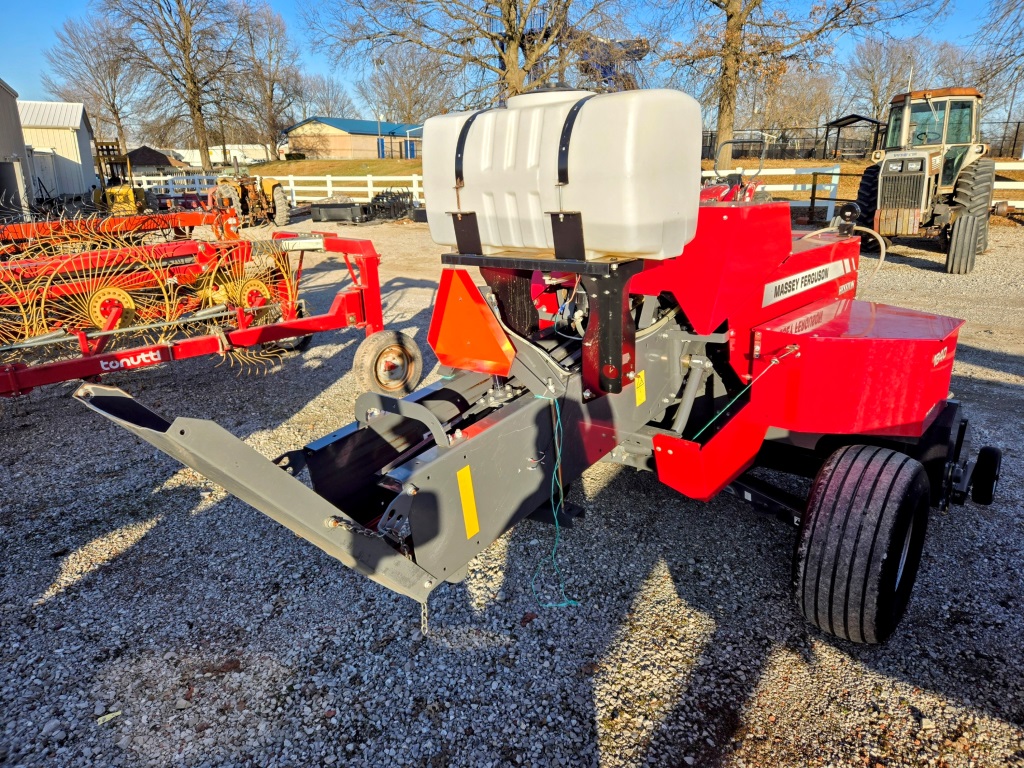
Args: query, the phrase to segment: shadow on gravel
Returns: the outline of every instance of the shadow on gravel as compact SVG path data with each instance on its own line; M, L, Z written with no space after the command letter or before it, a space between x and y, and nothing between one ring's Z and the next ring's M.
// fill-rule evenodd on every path
M563 551L584 547L602 553L598 568L572 589L582 606L563 610L585 614L594 602L610 621L605 631L586 634L609 638L604 646L578 650L593 684L593 731L600 755L614 750L614 734L621 733L643 749L629 765L664 765L722 765L745 738L772 750L772 727L746 717L757 705L762 677L776 652L803 656L813 676L825 643L871 671L911 688L934 692L952 703L1019 727L1024 725L1024 683L1018 671L1024 651L1018 618L1024 610L1024 528L1020 524L1020 468L1004 463L1004 490L990 508L967 503L944 512L932 511L924 558L908 614L895 636L882 646L860 646L831 638L806 623L792 600L789 581L794 530L726 496L703 505L677 495L648 474L623 470L588 500L575 491L571 500L584 505L588 513L577 528L564 534ZM656 611L667 611L664 621L697 621L706 616L714 624L695 659L672 669L651 659L680 640L671 634L645 639L630 636L638 625L648 632L659 623L635 615L653 608L641 604L660 578L671 579L679 604L659 594ZM511 549L528 550L531 537L549 544L554 532L527 521L513 531ZM506 563L505 584L528 585L537 559L519 557ZM648 653L634 652L610 688L603 682L602 669L622 665L622 646L642 648L646 641ZM895 720L915 733L928 715L908 703ZM993 410L978 402L971 419L992 431ZM1018 423L998 432L1004 450L1024 436ZM996 364L1016 370L1021 364L1018 355L994 355ZM664 700L672 701L667 713L655 713ZM1016 398L1024 398L1024 388L1015 386ZM659 680L675 678L670 688ZM785 700L785 691L770 694ZM643 503L622 504L629 498Z
M74 382L46 388L18 400L7 420L4 453L10 456L0 474L31 472L34 463L62 463L74 468L74 475L66 475L67 487L42 492L33 498L11 499L0 511L0 529L15 526L18 519L52 516L60 509L60 523L33 537L41 545L40 562L54 564L39 571L52 574L45 585L40 581L36 600L43 602L68 589L74 589L123 556L146 537L157 535L166 515L202 509L209 491L190 486L165 489L163 484L183 467L109 422L81 408L69 398L77 386ZM312 345L303 353L286 355L279 365L246 375L206 357L151 369L110 375L103 382L120 387L165 417L187 416L214 420L240 438L276 428L295 417L351 371L354 352L365 336L364 330L353 328L314 336ZM425 374L437 363L425 340L431 311L429 306L408 317L396 316L395 307L408 300L408 291L437 288L433 281L395 278L381 287L386 327L414 332L423 354ZM67 424L68 440L56 454L35 456L35 432L51 423ZM326 282L302 293L314 313L325 312L343 283ZM281 447L281 453L351 423L354 414L346 411L327 424L319 422L302 443ZM127 487L120 479L128 468L140 463L152 466L153 485ZM89 493L75 494L72 489L92 482L115 489L94 502ZM320 264L308 272L348 277L342 264ZM75 447L89 445L90 456L85 460ZM359 386L354 376L347 379L354 397ZM117 551L117 556L97 557L98 551ZM322 350L341 341L342 345L323 356Z
M959 342L956 349L957 360L988 368L1008 374L1018 376L1024 376L1024 356L995 351Z

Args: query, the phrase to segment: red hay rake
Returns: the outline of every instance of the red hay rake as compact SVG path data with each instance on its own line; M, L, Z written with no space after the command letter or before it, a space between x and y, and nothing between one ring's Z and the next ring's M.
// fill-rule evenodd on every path
M127 217L89 218L31 224L7 224L0 231L0 251L7 259L0 262L0 396L20 396L39 386L75 379L93 380L110 371L139 368L213 353L245 365L275 361L284 351L305 347L313 333L353 326L366 329L367 336L383 329L378 273L379 257L369 241L344 239L322 234L299 238L292 233L277 233L268 241L238 240L232 211L224 212L183 212ZM305 251L331 251L344 256L352 283L338 293L328 313L308 318L298 294ZM209 226L217 240L207 242L184 238L197 226Z

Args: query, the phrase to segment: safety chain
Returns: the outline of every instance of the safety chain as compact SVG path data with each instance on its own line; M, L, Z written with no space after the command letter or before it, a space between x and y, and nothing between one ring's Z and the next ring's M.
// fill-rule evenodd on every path
M372 539L384 539L388 537L388 531L376 530L354 523L343 517L339 516L333 516L324 521L328 528L342 528L354 534L363 536ZM409 557L410 553L404 537L397 542L400 551L403 556Z
M421 604L421 634L425 637L427 637L429 632L428 613L428 605L425 599Z
M333 516L324 521L328 528L343 528L351 533L374 539L383 539L387 535L386 531L374 530L358 524L351 522L346 518L339 516Z

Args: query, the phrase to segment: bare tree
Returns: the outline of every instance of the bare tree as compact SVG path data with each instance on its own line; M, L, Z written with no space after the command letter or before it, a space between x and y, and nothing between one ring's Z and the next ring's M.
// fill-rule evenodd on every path
M80 19L68 18L56 32L58 43L44 53L51 71L43 75L43 84L47 91L57 98L68 101L80 101L85 103L95 129L100 136L112 134L117 139L122 153L127 151L127 123L131 117L141 89L143 79L140 72L118 51L119 32L108 19L98 16L87 16ZM109 126L112 133L106 134L103 126Z
M718 142L732 139L736 119L737 97L743 79L760 70L784 70L788 63L817 60L830 53L835 39L840 35L855 30L867 30L944 6L947 0L825 0L795 3L784 0L688 0L678 3L665 1L675 13L675 22L689 39L680 45L672 57L679 66L692 67L710 60L718 63L720 69L716 85Z
M301 75L293 110L299 121L315 116L350 118L358 117L358 111L354 102L340 81L333 77L321 74Z
M103 10L110 14L112 23L121 29L121 39L127 42L118 48L133 64L142 68L159 86L151 90L151 95L179 102L187 114L201 155L203 170L210 171L208 119L215 87L229 79L235 73L238 6L211 0L101 0Z
M387 58L393 46L410 45L436 57L436 73L461 88L460 96L465 103L487 103L559 81L580 65L586 45L601 37L625 37L626 21L635 7L622 0L591 0L587 2L527 0L352 0L346 3L326 2L303 12L312 32L346 62L358 64Z
M856 105L865 115L878 120L884 120L891 97L904 91L912 81L913 72L917 72L919 77L927 63L921 53L928 48L921 39L906 40L872 36L859 42L854 49L847 70L847 76L857 94Z
M1024 76L1024 0L1004 0L1004 2L989 5L987 20L975 37L975 47L984 51L991 60L999 69L1015 73L1018 78Z
M453 84L441 71L436 55L410 45L398 45L389 49L387 56L378 60L371 73L356 86L357 94L373 111L374 116L389 121L407 123L419 123L434 115L450 111L457 107L458 101Z
M910 88L917 90L947 87L975 87L986 96L983 103L987 112L997 111L1005 104L1012 89L1012 70L996 65L984 51L947 41L933 41L926 38L900 39L873 37L860 42L854 50L847 68L848 77L857 96L857 106L876 119L883 119L892 97Z
M242 102L269 160L271 148L275 148L282 131L288 124L287 115L296 99L300 85L297 48L289 40L285 21L264 1L243 6L239 21L241 36L239 53L245 74L241 88Z
M737 125L745 130L761 129L781 139L797 135L813 135L816 128L839 116L849 108L851 99L845 82L836 79L831 73L798 62L769 79L753 78L743 84L737 98Z

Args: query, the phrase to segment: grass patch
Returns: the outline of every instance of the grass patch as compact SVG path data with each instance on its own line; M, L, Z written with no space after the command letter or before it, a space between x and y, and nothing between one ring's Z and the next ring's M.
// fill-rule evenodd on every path
M422 173L422 161L418 159L410 160L388 159L356 160L308 160L303 160L271 162L252 167L251 171L262 176L274 176L285 177L289 175L302 176L363 176L367 175L382 176L407 176Z

